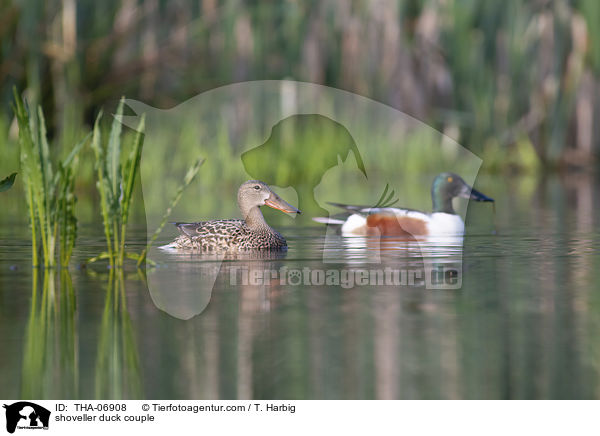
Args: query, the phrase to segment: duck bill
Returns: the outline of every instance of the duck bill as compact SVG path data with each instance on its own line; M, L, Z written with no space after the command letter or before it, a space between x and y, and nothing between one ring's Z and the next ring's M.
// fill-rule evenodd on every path
M287 213L294 213L299 214L302 212L282 199L275 193L271 193L269 197L265 201L265 205L270 207L281 211Z
M466 184L464 183L461 190L457 196L480 202L494 202L494 199L487 196Z
M471 188L469 199L481 202L494 202L494 199L491 198L478 191L473 188Z

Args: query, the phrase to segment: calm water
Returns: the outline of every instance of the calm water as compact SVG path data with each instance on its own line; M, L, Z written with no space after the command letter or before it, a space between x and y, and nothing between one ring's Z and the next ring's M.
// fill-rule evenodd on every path
M423 266L418 250L392 246L353 246L342 238L329 238L327 256L333 262L323 264L325 235L321 227L284 228L291 249L284 258L216 259L156 252L152 256L160 265L144 274L132 270L114 275L100 265L81 270L75 265L103 250L102 226L83 223L71 271L34 275L30 267L30 250L26 227L18 223L0 228L0 396L4 398L151 398L212 399L251 398L263 399L392 398L494 399L513 398L600 398L600 232L600 184L592 175L542 180L480 178L480 189L497 199L496 208L470 205L462 261L462 289L433 291L422 286L361 286L284 284L272 277L262 284L232 281L232 271L295 270L333 269L350 271L388 266L398 269L417 269ZM461 251L451 246L434 253L436 263L447 265L460 260ZM144 243L144 228L131 233L130 248ZM379 252L383 265L368 263Z

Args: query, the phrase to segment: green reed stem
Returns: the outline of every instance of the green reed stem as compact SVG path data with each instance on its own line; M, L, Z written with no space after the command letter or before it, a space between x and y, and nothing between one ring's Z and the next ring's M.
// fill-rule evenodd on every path
M194 179L204 161L199 159L188 171L182 184L178 189L158 228L145 248L140 254L126 252L125 246L127 231L127 227L136 180L139 170L142 151L146 117L142 115L128 156L121 167L123 149L121 145L121 130L120 121L123 113L124 99L121 99L112 123L108 143L103 146L99 124L103 113L98 114L94 127L92 146L96 158L97 186L100 193L102 214L105 236L107 243L107 252L88 260L90 262L108 258L111 266L123 268L125 259L135 259L138 269L144 261L149 261L146 257L147 251L162 229L173 209L180 199L184 190Z
M146 257L149 249L154 241L155 241L167 222L169 217L181 198L184 190L195 178L200 168L206 160L201 158L200 158L189 168L182 184L178 188L170 204L162 218L161 222L155 231L142 252L139 257L137 263L138 269L144 261L147 261Z
M110 221L109 215L106 182L104 179L104 150L102 146L101 136L101 132L99 124L102 116L102 111L100 111L95 122L93 131L92 148L95 154L96 161L97 181L97 187L99 191L101 199L100 203L104 229L105 237L107 244L107 249L108 253L112 253ZM114 259L110 255L109 260L111 267L114 266Z
M126 233L133 191L141 157L145 124L144 116L140 121L130 154L121 169L122 148L121 143L121 125L120 121L123 111L124 99L121 99L111 126L108 143L103 145L99 124L103 113L98 114L94 127L92 146L96 157L97 186L100 193L102 216L109 260L111 266L122 267L126 256L125 249ZM99 259L99 256L88 261L89 262Z
M48 145L44 116L40 106L36 112L29 112L25 102L13 87L14 101L13 109L17 118L19 129L20 160L31 227L32 241L32 263L35 268L41 264L38 255L38 233L41 240L44 267L53 267L57 264L56 247L60 249L60 266L66 266L70 258L71 249L66 248L74 244L76 228L76 220L73 213L75 200L73 177L73 169L77 162L76 157L89 135L75 145L67 158L62 162L58 162L59 171L54 173ZM67 216L69 220L63 220L62 216Z
M32 239L32 263L33 267L37 268L39 266L38 262L37 241L36 233L35 214L33 203L33 195L31 186L26 186L27 194L26 194L29 213L30 224Z

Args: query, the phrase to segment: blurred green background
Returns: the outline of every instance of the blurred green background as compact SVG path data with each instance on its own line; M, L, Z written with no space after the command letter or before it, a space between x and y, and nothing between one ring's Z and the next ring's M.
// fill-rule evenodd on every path
M89 128L98 109L112 110L121 95L167 109L201 92L234 82L262 79L291 79L328 85L373 98L413 116L442 131L484 159L484 172L516 167L527 170L589 166L597 159L600 140L594 121L600 108L600 28L600 5L596 0L545 1L510 0L499 2L461 0L427 1L249 1L71 0L5 0L0 3L0 138L2 154L0 170L7 174L16 167L15 123L10 104L13 84L33 103L40 103L48 117L49 131L57 148L72 146Z

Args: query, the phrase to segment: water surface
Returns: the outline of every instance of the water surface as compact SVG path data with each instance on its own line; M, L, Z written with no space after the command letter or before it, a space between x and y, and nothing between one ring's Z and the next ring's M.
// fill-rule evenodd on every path
M282 284L276 278L262 284L232 283L232 270L371 269L372 249L352 248L344 238L327 239L335 254L331 262L323 263L324 233L322 227L289 227L281 229L291 247L285 256L248 259L211 259L152 252L159 266L142 274L130 268L120 275L99 264L82 270L78 263L103 251L102 225L82 222L75 256L69 271L33 274L30 264L30 248L26 225L17 221L0 228L0 391L3 398L23 398L284 399L391 398L411 399L600 398L600 280L599 183L592 175L541 180L480 178L481 190L497 199L495 215L489 206L470 205L462 259L462 288L457 290L430 290L422 286L362 286ZM406 269L422 267L422 259L405 249L391 249L384 252L382 264ZM145 243L144 227L131 232L129 246L133 251ZM462 258L458 252L438 253L440 262ZM208 279L215 281L208 293L201 284Z

